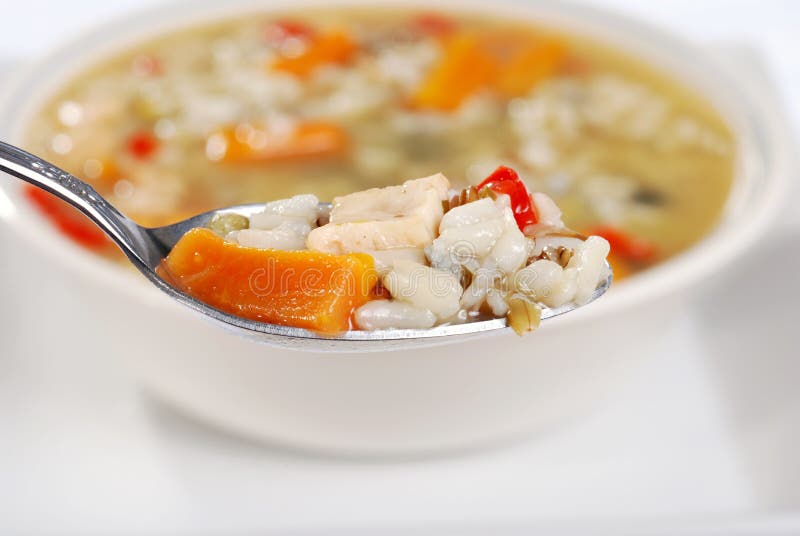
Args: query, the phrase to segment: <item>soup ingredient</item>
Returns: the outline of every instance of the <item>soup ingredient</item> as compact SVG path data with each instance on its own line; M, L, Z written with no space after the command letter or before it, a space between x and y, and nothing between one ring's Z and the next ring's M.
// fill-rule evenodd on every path
M597 282L604 270L603 264L610 251L609 243L604 238L597 236L589 236L580 247L576 248L567 265L567 269L574 269L576 273L576 293L570 299L579 304L586 304L597 286Z
M209 223L209 228L219 235L224 237L235 231L246 229L250 226L250 222L248 218L242 215L233 213L228 213L226 214L216 214Z
M437 317L431 311L419 308L408 303L383 299L369 302L357 309L355 316L355 324L361 329L370 331L388 329L425 329L433 327L437 321Z
M288 39L298 39L303 41L307 41L314 37L316 33L312 27L300 21L287 19L285 20L280 20L270 23L265 27L264 36L267 42L279 46L284 45Z
M585 240L562 226L559 209L545 194L529 194L513 170L501 167L489 176L487 185L502 185L494 198L465 195L457 196L465 203L449 208L440 218L437 235L425 248L427 266L405 260L395 261L390 270L383 275L382 282L394 301L400 301L433 313L440 322L458 322L486 311L495 318L512 314L511 305L515 303L513 314L515 325L520 332L535 327L537 315L529 310L530 306L513 300L524 298L534 307L549 306L556 307L568 302L585 303L604 276L608 243L600 237L590 237ZM544 207L545 223L526 225L529 235L523 234L511 206L532 208L534 201ZM550 260L537 260L546 248L554 248L565 263L564 267ZM388 310L382 318L390 318ZM451 194L443 197L450 199L455 197Z
M295 56L290 55L281 57L271 65L274 70L287 72L300 77L307 77L316 69L327 64L342 65L346 63L354 56L358 49L357 45L348 34L342 31L334 31L311 38L306 50Z
M509 98L524 96L539 82L556 74L564 62L566 55L566 45L562 40L553 38L543 38L528 41L514 54L502 70L496 81L495 86L499 92Z
M549 307L559 307L569 302L581 304L588 302L597 285L597 279L602 273L602 265L610 249L607 241L597 236L591 236L572 248L573 253L566 266L545 258L536 260L518 272L514 278L515 289L522 294Z
M399 260L394 263L391 271L382 278L382 283L394 299L407 303L419 309L432 312L441 321L447 320L457 313L460 307L459 301L463 291L458 279L450 272L436 269L426 265L407 260Z
M532 38L527 35L511 34L480 34L465 32L451 35L448 31L441 60L431 71L418 90L412 102L416 107L450 111L459 108L466 99L482 90L491 90L508 99L525 95L539 82L555 75L565 61L567 46L562 40L549 37Z
M526 332L537 329L541 320L541 309L529 300L523 297L515 296L509 300L509 311L507 315L508 324L518 335L522 335Z
M494 17L487 13L434 12L404 8L357 9L320 7L271 14L257 11L239 18L172 30L97 62L65 84L31 118L24 142L26 148L90 183L124 213L145 226L161 226L212 209L312 193L325 200L367 188L387 186L442 170L457 189L442 210L501 194L476 186L503 162L518 172L520 181L536 191L530 201L536 224L517 216L525 234L541 242L545 231L561 228L560 213L578 230L607 226L651 243L656 253L624 260L634 274L677 254L698 241L716 223L732 182L737 145L728 126L706 99L635 56L639 51L616 50L587 36L564 33L528 20ZM289 221L280 229L250 225L236 243L287 248L303 245L304 226ZM418 240L402 240L403 247L368 251L383 275L397 258L427 263ZM519 196L512 196L512 213L520 209Z
M591 229L589 234L600 236L606 239L609 243L614 254L628 261L639 263L648 263L653 261L657 254L654 244L641 238L636 237L629 233L621 229L610 226L599 226Z
M536 224L538 219L526 187L515 171L505 166L501 166L482 182L479 184L478 189L487 188L499 194L504 194L509 196L514 217L520 229L524 231L527 226Z
M484 267L484 283L489 284L493 276L512 273L522 266L528 256L531 245L519 229L514 219L508 196L503 195L494 200L485 198L449 210L443 217L439 226L439 235L426 251L432 265L460 276L466 271L475 275ZM486 293L481 291L479 298ZM478 288L473 285L472 292Z
M443 213L442 202L446 197L449 183L443 175L439 174L428 177L407 181L400 186L392 186L380 189L375 188L334 198L328 224L310 232L307 243L309 248L338 254L358 251L370 253L377 251L411 248L422 248L433 240Z
M491 59L482 48L476 36L468 34L461 34L450 37L444 45L442 58L425 79L412 99L412 104L419 108L427 108L445 111L452 111L459 107L463 101L489 82L495 73L495 69Z
M612 269L613 273L614 281L618 282L627 278L633 273L633 268L630 262L616 254L612 250L608 257L608 261Z
M232 314L263 322L300 327L328 334L335 334L349 329L352 312L369 300L377 279L371 257L362 254L336 255L312 251L283 251L243 247L226 241L208 229L193 229L181 238L159 268L159 273L179 289L212 306Z
M304 248L305 242L305 238L308 232L308 226L301 224L290 222L285 222L269 230L253 229L243 229L229 234L226 238L243 246L257 248L290 251Z
M111 245L110 239L90 220L76 209L51 194L31 185L24 185L24 194L44 215L54 223L61 232L82 246L92 250L102 250Z
M607 241L597 236L584 237L564 227L558 207L543 193L530 194L512 169L501 166L486 179L484 187L455 192L443 174L406 181L402 185L370 189L335 198L328 215L315 196L306 194L267 203L262 211L248 218L228 221L227 215L211 221L210 229L194 229L184 236L161 265L161 276L192 296L217 308L257 320L333 333L341 331L353 312L357 329L425 329L439 324L460 323L484 317L508 318L508 324L519 334L535 329L541 318L541 307L558 307L569 302L584 304L607 275L605 260L610 248ZM514 216L538 209L544 217L531 226L526 218L525 235Z
M431 12L418 14L413 21L414 27L425 34L437 37L444 37L450 35L456 30L457 26L456 22L451 18L439 13Z
M312 228L316 227L319 213L319 201L316 196L307 194L295 196L289 199L274 201L266 204L263 211L252 215L249 223L249 227L234 231L226 235L227 240L236 242L244 246L268 249L291 250L304 249L307 236Z
M149 54L140 54L135 57L132 62L132 70L135 75L143 77L156 77L163 74L163 66L159 58Z
M246 124L223 128L210 136L207 142L207 151L213 160L220 160L227 163L242 164L310 159L339 156L345 152L348 144L348 138L345 130L331 122L306 122L280 129Z
M147 131L139 131L132 134L127 141L127 148L131 155L139 159L146 159L153 155L158 148L159 143L156 137Z
M555 262L545 259L541 259L533 262L516 274L514 282L516 291L525 296L548 307L559 307L568 301L576 292L576 271L562 266Z

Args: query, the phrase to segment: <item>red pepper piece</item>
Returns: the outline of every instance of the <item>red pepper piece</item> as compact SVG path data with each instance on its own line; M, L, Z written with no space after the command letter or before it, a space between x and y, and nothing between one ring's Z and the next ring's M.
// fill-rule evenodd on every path
M269 23L264 30L264 36L267 42L274 45L279 45L289 38L295 38L304 40L308 40L314 37L316 33L312 27L302 22L294 20L281 20Z
M132 134L127 141L127 150L135 157L143 160L148 158L159 148L159 141L154 135L146 131L139 131Z
M414 18L413 23L416 28L424 34L436 37L443 37L452 34L456 28L455 22L450 18L441 14L433 12L426 12L418 15Z
M139 76L146 77L156 77L162 75L164 70L161 62L157 57L147 54L143 54L134 58L132 68L134 73Z
M25 185L23 190L26 197L65 235L77 243L91 250L99 250L108 247L111 243L107 236L90 220L76 209L51 194L31 185Z
M511 207L516 221L519 228L524 231L525 227L538 223L538 216L532 203L530 195L525 185L514 170L508 167L500 166L482 182L477 186L479 190L485 187L489 188L496 193L509 195L511 202Z
M589 230L589 235L596 235L605 239L609 242L612 253L626 260L638 263L648 263L654 261L657 254L655 245L644 239L634 236L623 230L616 227L606 225L593 228Z

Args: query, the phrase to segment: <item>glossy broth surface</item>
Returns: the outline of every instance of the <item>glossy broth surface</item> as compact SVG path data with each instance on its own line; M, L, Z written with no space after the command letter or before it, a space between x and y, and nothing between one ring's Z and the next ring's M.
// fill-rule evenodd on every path
M162 225L218 207L312 193L323 199L369 187L394 184L442 171L458 187L478 183L501 163L517 170L532 190L548 192L565 211L564 219L572 228L609 237L616 274L625 276L669 257L697 242L718 219L732 183L735 142L729 129L706 101L634 57L636 51L617 51L578 36L566 35L529 23L452 13L422 13L414 11L333 9L309 13L264 13L173 32L105 60L73 79L42 108L27 130L26 147L87 180L121 210L144 225ZM101 253L113 250L104 240L82 240L72 214L35 199L67 234Z

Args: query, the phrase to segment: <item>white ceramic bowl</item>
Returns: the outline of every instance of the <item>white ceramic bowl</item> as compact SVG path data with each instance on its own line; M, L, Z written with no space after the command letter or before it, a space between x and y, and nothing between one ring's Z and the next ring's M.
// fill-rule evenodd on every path
M658 347L661 335L708 276L719 271L763 234L778 208L787 183L788 134L779 114L761 101L758 91L694 46L654 28L607 12L573 4L541 0L520 5L491 3L492 13L530 19L599 38L652 61L707 96L734 128L739 145L735 184L722 219L714 231L692 249L612 289L602 300L569 315L546 321L535 335L519 338L504 333L436 347L363 353L317 353L279 349L242 339L206 323L162 296L135 273L97 258L63 239L20 196L20 184L4 176L0 186L0 215L61 265L77 270L86 280L85 305L74 321L77 329L97 329L114 342L108 350L129 360L154 394L200 417L250 436L307 448L351 452L391 453L467 447L554 425L598 403ZM223 3L207 0L162 6L103 26L61 47L20 76L0 105L0 138L19 143L27 119L42 101L80 68L154 33L220 16L298 5L297 0L235 0ZM487 10L479 4L456 0L437 4L437 8Z

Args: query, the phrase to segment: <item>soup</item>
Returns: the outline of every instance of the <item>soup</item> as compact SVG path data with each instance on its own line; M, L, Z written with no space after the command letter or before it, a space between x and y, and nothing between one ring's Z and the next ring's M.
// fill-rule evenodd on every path
M271 202L249 217L233 212L216 213L206 228L194 228L184 234L158 268L159 275L172 286L220 310L255 321L309 329L329 336L349 330L423 329L490 318L504 318L519 335L537 328L544 309L589 303L600 285L608 282L607 258L610 243L598 236L585 237L565 227L560 210L549 196L540 192L530 193L516 171L502 165L477 185L457 192L443 174L409 180L400 185L369 189L334 198L329 208L311 193Z
M612 244L611 260L618 278L653 265L693 245L716 223L732 182L735 143L730 130L707 102L672 80L626 54L585 39L520 22L481 16L389 10L330 9L307 13L262 14L175 31L108 58L68 82L35 116L26 135L26 147L90 182L117 207L143 225L158 226L221 206L264 201L310 192L324 200L359 189L385 186L443 171L456 188L478 183L500 164L515 168L531 190L546 192L563 208L566 220L581 233L602 235ZM92 226L43 195L32 191L30 196L66 234L102 254L114 249Z

